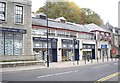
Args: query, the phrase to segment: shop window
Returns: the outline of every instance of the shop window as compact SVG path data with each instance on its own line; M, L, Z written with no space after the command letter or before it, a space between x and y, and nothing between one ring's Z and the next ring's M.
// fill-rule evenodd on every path
M5 36L5 55L13 55L13 35L9 33L6 33Z
M23 38L22 34L14 34L14 50L13 48L14 52L14 55L21 55L22 53L22 42Z
M4 34L0 33L0 55L4 55L4 39L3 41L4 37L3 39L3 35Z

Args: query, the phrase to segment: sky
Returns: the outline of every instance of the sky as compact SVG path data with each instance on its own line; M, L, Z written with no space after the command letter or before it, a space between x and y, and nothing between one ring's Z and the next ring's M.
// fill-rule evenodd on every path
M118 27L118 3L120 0L69 0L74 2L81 8L90 8L91 9L100 15L104 22L105 23L109 22L109 23L115 27ZM31 0L32 2L32 11L34 11L34 12L38 10L38 8L42 7L44 4L46 0Z

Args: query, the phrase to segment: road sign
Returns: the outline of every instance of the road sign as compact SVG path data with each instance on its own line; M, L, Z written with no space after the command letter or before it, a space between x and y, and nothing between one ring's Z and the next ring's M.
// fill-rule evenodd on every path
M112 54L115 55L116 53L116 49L114 48L112 48Z
M107 45L106 44L102 44L101 47L101 48L105 48L103 49L107 48Z

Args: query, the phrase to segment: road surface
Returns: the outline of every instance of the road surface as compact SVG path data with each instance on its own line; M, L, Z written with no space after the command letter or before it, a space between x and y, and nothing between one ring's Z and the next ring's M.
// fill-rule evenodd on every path
M74 67L62 68L54 68L40 69L32 70L22 71L10 72L6 72L2 73L2 80L9 81L95 81L100 79L104 77L112 74L118 72L118 62L116 61L112 62L108 62L95 64L90 65L78 66ZM118 81L117 77L116 76L114 80L110 79L110 81Z

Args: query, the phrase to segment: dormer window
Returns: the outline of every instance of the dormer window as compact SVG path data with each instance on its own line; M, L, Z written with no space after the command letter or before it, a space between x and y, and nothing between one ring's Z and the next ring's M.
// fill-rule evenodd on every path
M67 22L66 21L61 19L60 21L63 23Z
M40 15L41 20L42 19L46 19L46 16L44 16Z
M46 19L46 15L43 13L41 13L36 16L36 17L40 19Z
M55 20L62 23L66 23L66 19L64 17L60 17L56 19Z

